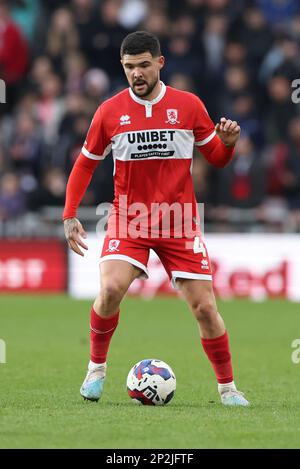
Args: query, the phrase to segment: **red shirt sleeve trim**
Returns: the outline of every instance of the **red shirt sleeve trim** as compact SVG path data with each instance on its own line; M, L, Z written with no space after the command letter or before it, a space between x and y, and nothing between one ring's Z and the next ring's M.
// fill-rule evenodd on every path
M199 146L197 146L198 149L208 162L214 166L222 168L230 162L233 156L234 152L234 147L227 147L216 134L210 141L199 148Z

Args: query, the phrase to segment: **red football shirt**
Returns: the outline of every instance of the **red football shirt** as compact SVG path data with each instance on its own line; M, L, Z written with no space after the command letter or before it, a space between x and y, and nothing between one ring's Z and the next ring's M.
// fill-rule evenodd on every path
M182 207L181 225L187 216L189 222L197 216L197 210L191 173L192 166L193 150L195 144L200 147L205 145L216 136L215 127L200 99L191 93L177 90L161 83L161 92L153 101L147 101L139 98L128 88L101 104L95 114L82 150L82 155L94 160L103 160L112 149L114 165L115 198L113 204L119 216L127 216L128 223L138 215L142 232L151 229L160 233L162 229L161 221L164 216L170 216L169 206L173 207L174 211L171 215L171 233L173 233L175 211L178 216ZM144 206L146 211L141 212Z

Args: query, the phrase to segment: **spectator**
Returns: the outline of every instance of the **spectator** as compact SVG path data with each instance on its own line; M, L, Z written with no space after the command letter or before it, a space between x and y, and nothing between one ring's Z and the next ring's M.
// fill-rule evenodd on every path
M151 15L148 15L144 21L141 25L140 29L146 30L154 34L159 37L161 45L162 50L166 52L167 41L171 33L172 24L168 15L166 7L163 3L158 5L154 8L153 4L151 2Z
M197 77L199 77L201 69L201 61L193 49L193 46L189 38L183 35L181 36L175 35L171 37L167 47L168 60L165 74L168 80L171 75L176 73L180 73L184 70L189 70L190 75L193 80L197 80Z
M228 115L230 116L232 112L232 107L234 102L239 96L244 95L248 93L252 94L252 91L250 83L249 75L244 67L240 66L231 66L226 69L225 74L225 82L221 90L219 90L219 95L218 106L220 110L221 114Z
M66 55L77 50L79 43L79 36L74 23L74 19L71 11L66 8L60 8L54 12L48 32L46 42L47 40L46 50L50 57L54 65L55 70L61 72L63 68L63 63Z
M29 77L29 87L36 91L37 87L38 89L51 73L54 73L52 64L50 58L45 55L36 58L32 63L31 71Z
M89 64L92 64L93 60L94 48L94 37L95 31L97 27L97 21L96 17L95 4L94 0L71 0L71 3L74 21L74 25L78 34L79 40L79 48L80 52L84 54Z
M43 147L43 140L36 120L28 113L22 112L17 116L14 129L8 149L8 153L12 167L20 173L29 173L33 175L38 179L42 162L41 158Z
M98 69L91 69L84 75L84 87L86 94L90 101L91 106L94 105L93 113L96 109L107 96L108 92L110 88L110 80L108 74L104 70Z
M193 164L193 180L196 198L199 203L205 203L209 201L209 177L211 168L208 164L204 158L202 158L196 150L194 155Z
M298 0L256 0L257 5L261 10L263 14L267 21L275 25L279 26L280 24L289 22L299 12L300 8Z
M266 183L265 178L265 169L259 154L256 151L252 141L248 136L244 135L240 139L237 144L236 151L236 156L231 163L218 174L217 201L217 206L224 206L228 208L241 208L246 209L255 208L259 208L263 201Z
M119 12L121 5L121 0L103 0L98 6L93 18L89 20L90 24L90 32L88 33L89 43L85 49L89 62L91 68L100 68L105 70L109 75L111 80L118 83L120 79L121 64L120 63L120 45L124 36L129 32L119 23ZM81 48L83 43L81 39Z
M62 206L64 203L66 180L66 175L62 169L53 167L55 168L50 168L45 171L42 181L42 186L32 193L29 201L29 205L30 209L35 211L41 209L45 206Z
M196 88L195 84L192 78L188 75L184 73L175 73L169 77L169 86L171 86L180 90L186 91L188 90L191 92L195 92Z
M222 98L222 94L224 86L222 73L224 66L224 53L226 37L226 31L228 26L228 22L226 16L219 14L211 14L205 21L202 38L203 54L204 60L202 76L203 76L203 86L197 88L197 91L208 104L211 115L214 119L218 119L219 102Z
M40 0L22 0L19 5L19 2L13 6L12 11L12 17L17 24L18 24L22 31L24 35L31 44L34 39L35 33L37 20L39 16Z
M25 201L25 197L20 187L20 183L19 179L15 174L11 173L6 173L1 177L0 184L0 220L5 221L17 216L24 214L26 209Z
M59 127L59 138L63 137L71 133L72 135L73 129L74 121L79 114L85 113L90 116L92 116L93 108L89 108L88 102L86 96L82 93L68 93L65 98L65 104L64 115Z
M128 30L132 30L136 29L139 24L145 19L148 13L148 6L146 2L142 0L124 0L119 10L119 22L124 28Z
M273 34L271 28L266 22L262 13L259 9L252 6L253 7L245 8L239 20L235 22L230 35L235 40L237 40L247 48L247 55L250 63L250 67L253 68L253 76L254 76L264 57L272 45L273 39Z
M239 122L242 128L242 139L231 165L223 171L213 171L196 155L194 165L194 177L197 196L208 204L218 204L219 210L210 212L210 219L224 215L223 205L243 211L249 207L261 207L261 200L269 202L279 218L286 205L290 211L290 229L297 230L297 177L300 166L298 155L298 133L299 105L291 102L291 81L300 76L300 8L297 0L184 0L177 2L168 0L29 0L14 2L0 0L0 72L7 85L7 105L0 104L0 177L14 170L18 175L17 180L25 205L27 199L23 193L44 194L50 188L47 178L40 179L47 165L57 169L51 174L50 181L57 177L60 185L77 157L94 111L103 100L125 86L119 59L119 49L122 38L133 28L148 30L159 36L166 62L161 78L173 87L197 93L207 104L214 122L224 115ZM111 200L113 195L111 186L113 165L112 158L106 158L99 167L84 203L88 204ZM16 13L31 40L28 44L13 19ZM255 202L252 192L253 179L262 180ZM207 194L206 185L208 180L211 192ZM59 203L60 199L53 196L52 201ZM221 179L227 188L222 191Z
M257 150L263 150L264 140L264 135L263 130L262 123L258 115L256 106L254 98L252 94L248 92L245 92L236 97L232 102L231 115L232 120L238 121L241 127L243 133L247 134L251 139Z
M266 55L261 65L259 72L259 78L261 82L265 84L269 80L276 74L280 74L284 75L291 80L298 76L300 72L299 49L298 43L285 35L277 39L274 45Z
M6 163L4 153L2 149L0 147L0 178L1 178L5 171Z
M226 43L224 51L224 55L226 66L247 66L248 62L248 51L247 47L243 44L237 41L232 40Z
M205 26L203 33L203 41L204 51L205 55L206 67L210 76L214 75L219 73L222 68L223 64L223 58L226 38L225 37L226 31L228 26L226 16L218 15L212 15L207 18Z
M63 116L64 112L64 99L61 95L62 89L62 83L60 77L55 74L49 74L40 85L39 94L40 94L36 104L36 113L39 120L43 127L45 140L49 145L55 141L57 137L58 127Z
M72 0L42 0L42 5L45 10L47 15L49 16L49 15L53 14L54 11L63 6L69 6Z
M267 108L264 117L264 126L267 143L275 143L279 141L283 141L287 139L287 130L289 122L297 113L297 105L294 104L291 99L291 85L289 80L283 75L279 75L273 77L268 84L268 97Z
M87 72L88 68L88 65L84 55L78 52L73 52L68 54L64 62L65 89L66 93L78 93L84 91L84 76Z
M282 172L281 177L288 206L290 213L289 221L291 230L300 232L300 117L297 117L289 122L288 131L289 141L287 151L287 157L285 161L285 170Z
M52 162L56 165L61 167L68 173L70 172L81 149L88 129L90 124L90 116L82 112L75 113L73 110L68 116L68 130L66 124L66 120L63 121L65 132L61 132L57 144L54 148Z
M19 83L24 79L29 63L29 52L28 45L19 28L13 20L10 15L8 3L6 0L0 0L0 76L5 81L7 88L7 97L8 109L11 109L15 103L17 98L17 88Z

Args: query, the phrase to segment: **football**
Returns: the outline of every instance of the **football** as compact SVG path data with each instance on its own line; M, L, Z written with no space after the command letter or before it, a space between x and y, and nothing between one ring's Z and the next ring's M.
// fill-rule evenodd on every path
M127 379L127 391L134 403L146 405L165 405L173 398L176 387L176 378L174 373L170 366L161 360L155 359L144 359L133 366L129 372Z

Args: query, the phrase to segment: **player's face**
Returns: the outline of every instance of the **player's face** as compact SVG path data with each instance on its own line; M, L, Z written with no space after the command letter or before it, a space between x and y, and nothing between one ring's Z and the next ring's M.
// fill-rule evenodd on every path
M164 64L164 56L157 57L153 57L149 51L144 53L135 55L124 54L121 61L129 84L134 94L140 98L148 98L151 94L157 84L158 84L160 76L160 71Z

